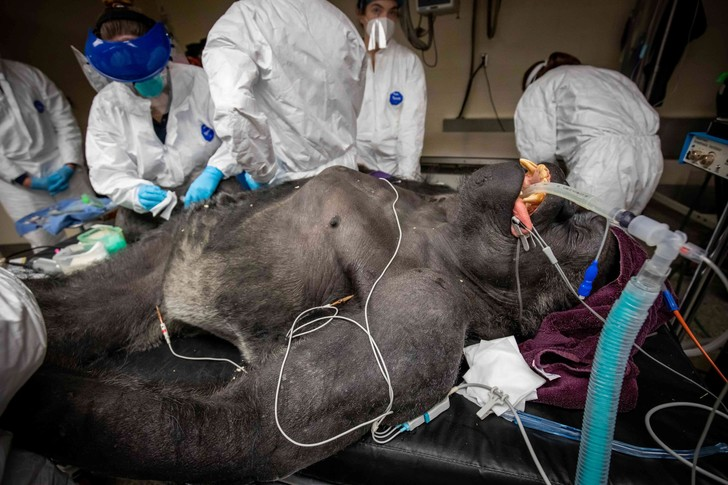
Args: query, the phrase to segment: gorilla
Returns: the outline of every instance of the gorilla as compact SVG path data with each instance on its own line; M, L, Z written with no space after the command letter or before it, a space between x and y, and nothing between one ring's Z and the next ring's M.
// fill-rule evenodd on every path
M457 193L430 195L341 167L328 169L314 178L264 191L222 196L186 211L102 264L68 277L30 282L46 320L49 341L46 362L11 404L6 424L22 445L64 463L116 477L207 483L268 481L284 477L332 454L361 438L369 429L363 426L320 446L302 447L285 438L276 423L296 442L320 442L385 413L391 397L368 335L349 321L335 320L317 331L292 340L287 354L288 335L295 317L306 310L339 301L335 310L369 329L390 379L393 402L382 426L407 422L442 400L457 379L464 341L468 336L489 339L512 335L522 339L533 335L546 314L573 306L577 301L540 250L521 251L512 220L515 213L527 229L534 226L550 245L568 279L576 282L599 250L605 219L554 196L526 201L519 197L524 186L543 180L566 183L560 168L523 162L484 166L465 179ZM126 373L120 362L165 342L159 323L164 320L173 344L199 331L231 343L238 351L245 374L231 366L228 381L197 385ZM619 259L616 243L610 235L600 259L601 274L595 288L614 278ZM333 306L311 312L313 316L331 315Z

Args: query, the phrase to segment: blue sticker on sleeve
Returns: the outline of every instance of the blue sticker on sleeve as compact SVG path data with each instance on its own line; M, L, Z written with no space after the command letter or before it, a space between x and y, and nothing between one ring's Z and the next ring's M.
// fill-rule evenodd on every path
M396 106L402 103L403 99L403 94L398 91L393 91L390 95L389 100L390 104L394 106Z
M43 103L41 101L37 100L36 99L33 103L34 106L38 113L42 113L45 111L45 107Z
M214 130L203 123L201 126L201 133L204 139L209 142L212 141L215 136L215 134Z

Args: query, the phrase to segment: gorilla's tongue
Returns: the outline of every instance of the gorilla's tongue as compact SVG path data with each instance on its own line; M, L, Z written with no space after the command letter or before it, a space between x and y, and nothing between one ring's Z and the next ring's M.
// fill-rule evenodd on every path
M513 215L517 217L529 230L523 232L530 232L533 226L531 219L525 204L519 196L516 200L513 210ZM516 228L511 224L511 232L514 237L519 237L519 235L515 229Z

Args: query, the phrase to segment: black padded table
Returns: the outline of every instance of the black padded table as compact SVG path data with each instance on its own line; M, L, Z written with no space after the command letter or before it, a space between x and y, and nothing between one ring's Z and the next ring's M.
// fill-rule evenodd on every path
M403 434L386 444L376 444L368 436L340 452L285 479L284 483L313 484L458 484L483 483L534 484L542 481L515 424L491 415L482 421L476 416L477 406L458 395L451 397L451 408L428 424ZM645 429L644 415L652 406L673 401L690 401L712 406L714 401L702 391L638 353L636 359L640 368L638 404L636 410L618 415L615 438L635 445L658 448ZM121 357L112 367L132 375L144 375L145 379L199 386L219 386L229 381L234 370L229 364L180 360L172 355L165 344L151 350ZM610 482L617 484L690 484L690 468L673 460L640 459L613 452L610 470ZM578 459L578 442L528 429L530 440L550 480L555 484L573 483ZM653 418L653 428L667 444L677 449L694 448L705 422L708 412L682 408L662 411ZM649 353L672 368L697 381L701 381L672 335L664 328L648 339L643 348ZM227 343L209 336L173 340L175 351L184 355L238 358L237 350ZM581 427L582 412L529 402L525 411L575 427ZM728 480L728 455L723 454L700 459L699 465ZM728 421L716 418L706 441L707 445L728 441ZM698 474L698 483L716 483ZM22 415L14 414L13 419L23 419Z

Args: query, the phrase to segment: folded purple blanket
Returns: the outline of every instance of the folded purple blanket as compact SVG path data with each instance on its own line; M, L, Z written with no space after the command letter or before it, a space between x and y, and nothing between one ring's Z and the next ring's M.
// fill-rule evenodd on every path
M551 314L544 319L538 332L533 338L520 344L520 351L528 364L561 377L547 383L538 390L538 402L574 409L584 409L589 378L602 323L581 304L571 309ZM618 277L592 294L585 300L596 312L605 317L631 277L638 272L647 257L640 245L619 229L612 229L617 240L620 254L620 272ZM636 350L632 349L626 370L619 405L619 412L632 410L636 404L638 395L637 378L639 371L632 358ZM661 294L650 310L648 317L636 339L637 345L642 345L647 335L653 332L670 318L671 314L664 304Z

